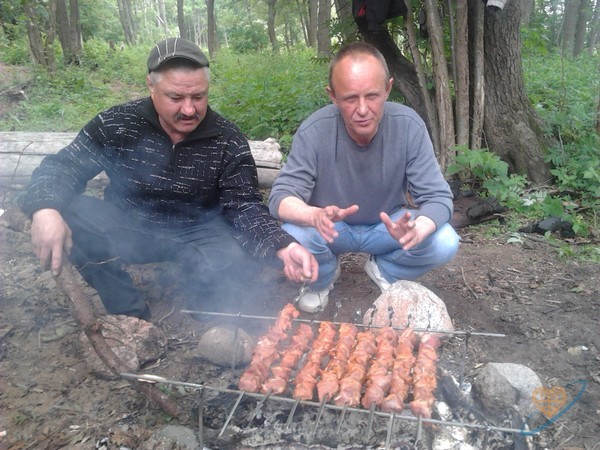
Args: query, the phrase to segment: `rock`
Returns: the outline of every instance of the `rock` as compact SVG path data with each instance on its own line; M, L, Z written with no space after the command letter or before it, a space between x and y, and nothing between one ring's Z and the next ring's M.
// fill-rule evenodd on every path
M133 317L121 315L105 315L97 319L101 326L102 333L108 345L119 358L133 370L137 370L146 363L157 359L164 353L167 343L167 338L163 331L152 323ZM82 332L79 337L83 350L86 355L86 362L90 367L92 371L100 375L111 377L113 375L97 355L86 335Z
M551 216L543 220L527 225L519 229L520 232L541 234L543 235L548 232L553 233L559 233L562 238L570 238L574 237L574 232L571 223L555 216Z
M371 308L367 310L363 318L363 324L370 325L386 326L390 325L390 311L393 311L391 325L399 327L405 327L409 325L414 328L428 328L434 330L454 330L453 324L443 301L430 290L415 282L403 280L399 280L379 296ZM443 338L451 335L442 335Z
M250 362L257 340L241 328L238 328L237 339L237 344L234 343L235 335L235 327L231 326L214 326L204 333L200 339L197 349L200 355L215 364L222 366L229 366L233 363L234 347L236 352L235 360L236 364L244 364Z
M492 415L498 417L508 409L515 409L521 416L536 419L540 417L540 412L533 403L532 396L535 389L542 387L542 382L536 373L531 369L523 365L511 363L489 363L482 370L475 380L474 387L484 408Z

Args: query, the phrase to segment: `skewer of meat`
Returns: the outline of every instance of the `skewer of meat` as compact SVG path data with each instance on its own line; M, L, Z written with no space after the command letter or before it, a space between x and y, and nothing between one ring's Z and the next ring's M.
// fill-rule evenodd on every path
M338 395L334 399L334 403L339 406L345 406L352 407L357 406L360 402L362 387L366 377L368 365L372 357L375 353L377 346L375 335L371 329L357 333L356 344L349 359L345 376L340 380L339 391Z
M287 304L278 315L275 323L268 329L267 333L259 338L250 363L248 367L241 376L238 385L239 389L249 392L259 392L262 384L269 376L269 368L279 355L278 349L279 343L287 338L288 333L291 328L293 319L299 317L299 311L291 304Z
M370 409L372 405L379 406L389 391L391 386L392 376L392 369L395 358L395 348L397 337L396 332L392 327L387 327L380 330L376 337L377 345L376 353L373 361L367 373L367 379L365 387L365 391L360 402L365 408Z
M292 370L297 364L300 359L309 346L314 336L312 328L306 324L300 324L291 339L291 343L284 351L279 363L271 368L271 372L272 376L262 384L262 393L275 395L283 393L286 389Z
M349 358L352 350L354 346L356 337L358 333L358 329L354 324L346 323L342 323L339 328L338 339L333 356L320 374L320 379L317 383L317 392L319 400L322 402L325 398L332 399L339 389L339 382L345 373Z
M424 334L421 338L419 349L413 371L413 399L410 403L410 409L416 417L431 418L432 408L435 401L434 392L437 386L436 368L437 354L437 350L441 343L440 339L436 336L431 334Z
M323 359L330 353L334 345L334 341L336 334L336 327L330 322L322 322L319 328L319 332L317 337L313 342L311 351L307 355L305 364L297 373L294 381L295 387L293 394L293 398L300 400L312 400L317 379L320 372Z
M404 403L408 396L409 389L411 385L411 370L415 362L414 349L418 341L418 337L410 327L406 327L398 338L397 344L395 350L395 358L392 367L392 377L390 389L388 394L382 401L380 406L382 411L387 412L401 412L404 408Z

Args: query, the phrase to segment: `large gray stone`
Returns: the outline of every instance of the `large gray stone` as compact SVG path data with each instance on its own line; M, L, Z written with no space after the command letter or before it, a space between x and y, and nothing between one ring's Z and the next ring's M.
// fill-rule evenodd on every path
M232 364L235 350L235 363L239 365L249 363L256 345L256 339L250 335L242 328L238 328L236 333L235 327L229 326L214 326L205 332L200 339L197 349L199 355L213 363L222 366L228 366Z
M495 416L499 416L504 411L511 408L515 410L524 417L539 418L540 413L537 407L533 404L532 396L534 389L542 387L542 382L536 373L531 369L523 365L511 363L488 363L475 379L474 386L485 410Z
M134 371L149 362L158 359L165 352L168 339L161 329L149 322L133 317L121 315L105 315L98 318L105 341L119 359ZM102 376L113 377L112 373L98 356L85 334L81 332L79 338L83 350L86 355L86 362L90 367L91 371Z
M366 311L363 320L364 325L392 326L405 327L409 325L414 328L437 330L455 330L445 304L440 298L431 291L418 283L404 280L398 280L379 296L371 308ZM390 323L390 313L392 318Z

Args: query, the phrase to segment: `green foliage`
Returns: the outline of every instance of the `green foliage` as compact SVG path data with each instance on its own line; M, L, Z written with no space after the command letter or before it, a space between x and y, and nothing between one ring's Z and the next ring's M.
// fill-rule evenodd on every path
M114 105L132 98L146 95L145 78L145 66L146 50L137 49L111 50L107 43L93 40L85 43L81 67L59 66L54 74L40 68L35 69L32 83L27 94L29 101L23 102L0 122L0 130L25 131L77 131L97 113Z
M495 197L502 203L510 207L515 207L521 203L520 198L527 184L526 176L518 175L508 173L508 164L503 161L496 155L486 149L474 150L459 146L455 160L447 169L447 175L451 176L458 175L463 181L471 183L473 189L483 189L486 195Z
M242 23L230 29L228 33L228 42L230 47L234 52L243 54L260 51L267 49L270 45L266 28L263 24L255 22L249 23Z
M10 65L24 65L29 64L30 59L28 51L28 45L26 36L22 37L17 40L11 40L0 30L0 62ZM17 29L17 26L9 25L6 27Z
M300 52L288 55L274 55L269 52L249 55L238 55L222 50L211 67L212 71L211 104L215 109L238 125L250 139L263 139L273 136L283 144L290 141L290 137L302 121L315 110L329 102L324 88L327 82L327 65L313 60L309 52Z
M508 165L497 156L486 149L473 150L462 147L458 149L454 163L447 168L447 176L457 176L462 180L484 196L493 196L518 215L525 216L528 220L541 219L553 216L559 217L571 223L575 233L581 236L587 236L590 231L590 226L583 215L577 213L578 204L571 201L570 197L552 195L543 190L534 190L530 191L526 189L529 183L525 176L508 173Z
M551 172L560 191L565 196L573 197L583 208L594 209L599 207L600 189L600 138L595 131L600 87L600 80L596 74L600 63L600 55L582 57L575 60L565 59L554 53L540 56L534 56L524 59L525 77L527 91L534 107L546 124L546 133L556 139L557 145L549 149L545 158L552 166Z
M212 107L237 124L249 138L258 140L273 137L278 139L285 151L291 143L291 138L299 124L315 110L329 102L325 89L328 67L326 62L316 60L309 51L283 55L274 55L269 52L246 54L237 54L222 49L211 63L211 82L210 103ZM85 41L82 65L78 67L60 67L52 74L40 69L36 71L32 86L27 94L31 101L20 103L11 114L0 120L0 130L31 131L77 131L97 113L117 103L147 95L147 90L145 86L147 46L127 47L111 50L107 42L100 40Z
M119 18L117 2L113 0L79 0L80 17L83 39L87 40L92 38L101 41L107 42L111 40L119 44L123 39L123 30Z

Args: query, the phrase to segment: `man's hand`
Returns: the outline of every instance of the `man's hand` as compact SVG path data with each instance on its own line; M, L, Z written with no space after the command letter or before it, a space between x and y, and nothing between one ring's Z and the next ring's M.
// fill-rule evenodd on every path
M31 235L33 250L36 255L39 259L42 268L46 269L50 266L53 276L58 276L61 270L65 251L68 256L72 248L72 235L71 230L58 211L54 209L47 208L36 211L32 216Z
M333 206L327 206L323 208L314 208L312 223L313 227L317 229L321 235L328 243L332 243L334 239L338 236L338 232L335 229L335 222L343 221L347 217L357 212L360 206L356 205L353 205L347 208L341 208L331 205Z
M394 223L386 212L381 212L380 217L385 226L392 237L399 242L403 250L409 250L420 243L436 230L436 225L432 220L424 216L419 216L413 221L410 220L412 216L410 212L407 212Z
M316 281L318 277L318 263L312 254L298 243L295 242L288 245L288 246L277 251L277 256L284 262L284 274L289 280L297 282L302 282L306 281L312 283Z
M299 198L290 196L283 199L279 205L278 214L280 220L302 226L308 226L316 228L324 239L330 244L338 235L334 227L335 222L341 221L350 215L356 213L359 209L358 205L353 205L347 208L340 208L336 206L317 207L308 205Z

